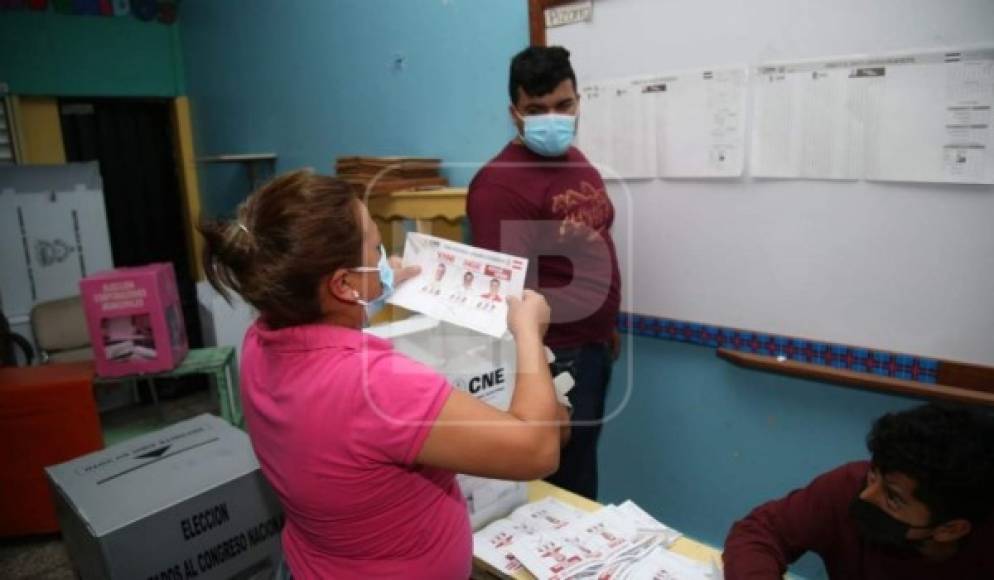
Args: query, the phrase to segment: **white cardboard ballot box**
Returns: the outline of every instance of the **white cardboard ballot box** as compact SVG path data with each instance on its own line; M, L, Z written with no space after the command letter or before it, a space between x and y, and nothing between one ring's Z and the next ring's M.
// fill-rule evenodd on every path
M114 446L46 469L56 500L58 519L68 551L81 579L174 580L249 579L276 568L281 557L280 534L284 518L276 496L263 477L246 434L214 416L205 414Z
M436 370L445 376L455 388L462 390L502 410L508 410L514 388L516 365L516 346L510 338L499 339L423 316L414 316L403 320L366 329L369 333L392 341L397 351ZM527 501L526 483L490 479L459 474L456 478L467 501L472 526L475 531L495 519L503 517Z

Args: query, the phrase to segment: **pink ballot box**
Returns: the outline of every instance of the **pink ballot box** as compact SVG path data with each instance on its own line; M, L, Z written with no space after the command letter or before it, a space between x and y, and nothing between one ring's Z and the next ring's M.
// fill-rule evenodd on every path
M170 370L179 365L188 351L188 346L173 266L169 263L154 263L146 266L114 269L89 276L80 281L80 288L93 349L97 375L110 377Z

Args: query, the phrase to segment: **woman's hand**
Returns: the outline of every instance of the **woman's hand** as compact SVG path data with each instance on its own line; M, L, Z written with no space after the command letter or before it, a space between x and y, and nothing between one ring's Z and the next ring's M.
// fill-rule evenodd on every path
M539 293L526 289L521 299L508 296L508 314L507 318L508 326L512 333L517 339L534 332L540 340L544 336L550 322L551 310L545 298Z
M388 262L390 266L394 271L394 283L395 287L400 285L408 280L417 276L421 271L421 267L417 265L403 267L402 259L398 256L395 255L388 258Z

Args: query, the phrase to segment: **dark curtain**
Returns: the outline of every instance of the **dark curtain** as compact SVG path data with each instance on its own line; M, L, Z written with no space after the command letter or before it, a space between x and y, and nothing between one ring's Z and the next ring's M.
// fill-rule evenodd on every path
M143 265L152 262L173 262L191 348L202 346L195 285L192 278L172 134L169 102L162 100L113 99L62 99L60 103L62 128L67 160L71 162L97 160L100 165L113 258L116 267Z

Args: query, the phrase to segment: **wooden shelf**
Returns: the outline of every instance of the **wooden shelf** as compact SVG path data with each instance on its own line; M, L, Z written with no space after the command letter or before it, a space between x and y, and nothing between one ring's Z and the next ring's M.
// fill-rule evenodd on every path
M275 165L277 157L276 153L249 153L247 154L226 154L202 157L196 160L202 163L235 163L242 164L245 168L250 185L250 191L255 191L265 182L266 178L275 172Z
M465 217L466 197L467 189L449 187L418 190L398 191L372 196L366 202L373 217L388 221L403 219L425 220L442 219L454 223Z
M874 390L931 399L945 400L954 402L994 406L994 393L973 389L941 384L931 384L882 376L790 360L779 360L775 357L737 351L725 348L719 348L716 354L720 357L742 367L810 379Z
M209 163L227 163L231 162L235 163L269 161L274 161L277 157L275 153L260 153L256 154L225 154L198 158L198 162Z

